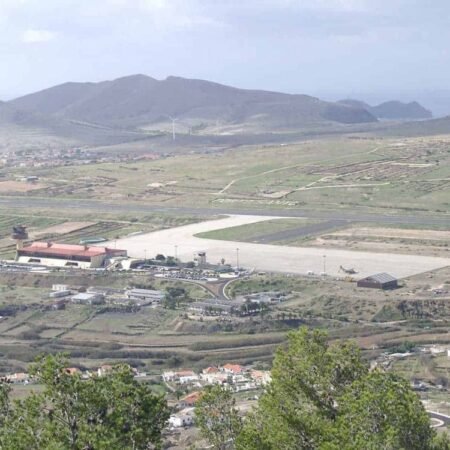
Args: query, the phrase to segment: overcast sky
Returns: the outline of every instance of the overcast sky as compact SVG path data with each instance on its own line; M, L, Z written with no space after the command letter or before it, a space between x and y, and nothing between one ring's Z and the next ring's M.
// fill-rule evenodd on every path
M393 95L399 97L415 93L449 88L450 70L450 0L0 0L0 98L5 99L67 81L97 81L141 72L159 78L174 75L212 80L241 87L267 89L332 97L365 95L367 99Z

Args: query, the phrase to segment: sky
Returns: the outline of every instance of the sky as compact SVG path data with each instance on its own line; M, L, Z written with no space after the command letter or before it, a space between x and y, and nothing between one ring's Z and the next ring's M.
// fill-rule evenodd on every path
M172 75L205 79L244 88L255 88L314 95L329 99L356 97L372 102L396 98L407 100L435 97L434 101L443 103L447 94L450 112L450 0L21 0L0 0L0 99L7 99L68 81L98 81L138 73L143 73L159 79Z

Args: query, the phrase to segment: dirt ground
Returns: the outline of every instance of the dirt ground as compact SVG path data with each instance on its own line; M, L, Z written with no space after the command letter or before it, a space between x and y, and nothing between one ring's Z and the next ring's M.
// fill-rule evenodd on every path
M32 232L31 231L30 236L37 238L40 236L48 234L58 234L60 235L69 233L83 229L96 224L96 222L87 222L69 221L64 223L52 226Z
M432 240L439 240L450 241L450 231L425 230L411 229L401 229L370 227L354 227L348 229L337 231L331 234L332 236L365 237L401 238L409 239Z
M0 181L0 193L11 192L27 192L44 188L47 186L38 183L34 184L25 182L15 181Z
M427 230L394 228L370 227L352 227L321 235L307 242L307 244L316 247L323 247L341 249L349 249L361 251L383 252L442 257L448 257L450 254L450 248L448 244L450 241L450 231Z

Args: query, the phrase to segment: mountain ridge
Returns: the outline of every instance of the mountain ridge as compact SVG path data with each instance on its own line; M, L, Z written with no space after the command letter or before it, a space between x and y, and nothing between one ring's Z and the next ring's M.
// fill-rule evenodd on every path
M432 112L428 110L416 101L414 101L407 103L396 100L387 101L374 106L372 106L365 102L354 99L344 99L337 102L343 104L350 106L363 108L379 119L396 120L430 119L433 117Z
M282 93L270 91L241 89L209 81L170 76L162 81L142 74L138 74L96 83L65 83L12 100L8 104L23 110L50 115L64 119L84 121L116 127L135 129L154 123L167 121L169 116L182 120L198 121L219 121L229 124L256 122L269 127L277 128L281 127L292 128L328 121L347 124L376 122L376 118L364 109L325 101L307 95Z

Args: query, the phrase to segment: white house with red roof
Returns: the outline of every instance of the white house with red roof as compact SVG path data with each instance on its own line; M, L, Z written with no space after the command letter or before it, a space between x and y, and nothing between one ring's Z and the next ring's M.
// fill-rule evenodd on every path
M228 364L230 363L223 365L221 368L222 371L228 374L235 375L241 374L244 370L242 366L238 364Z
M176 382L181 384L185 384L197 381L199 380L199 376L195 372L191 370L181 370L179 371L167 371L163 372L162 377L165 382Z

